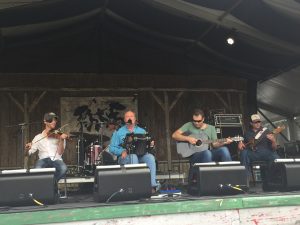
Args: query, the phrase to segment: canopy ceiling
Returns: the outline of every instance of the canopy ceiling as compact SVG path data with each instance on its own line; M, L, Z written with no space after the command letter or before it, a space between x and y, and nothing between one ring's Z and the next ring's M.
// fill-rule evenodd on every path
M300 53L300 0L294 0L154 0L21 0L0 0L0 29L1 33L0 64L0 72L86 72L109 73L188 74L221 74L225 76L234 76L258 81L262 81L292 69L299 65ZM225 40L230 33L236 37L236 44L232 46L226 45Z

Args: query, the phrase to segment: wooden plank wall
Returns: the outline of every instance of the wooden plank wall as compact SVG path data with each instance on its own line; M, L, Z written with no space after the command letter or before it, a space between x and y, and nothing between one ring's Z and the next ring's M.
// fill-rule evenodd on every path
M9 93L23 105L24 99L24 93L27 93L29 105L45 90L47 91L45 95L29 115L30 122L37 122L29 126L29 138L32 139L36 134L40 132L43 126L42 119L44 113L50 111L56 112L60 115L60 97L103 96L130 96L137 95L138 101L139 121L146 125L152 136L156 139L158 152L157 156L158 160L167 160L166 139L164 111L156 101L151 94L150 89L155 92L158 97L163 100L163 89L167 90L170 104L174 101L179 91L185 91L179 99L177 103L170 112L170 133L177 129L184 123L191 120L191 112L196 106L206 110L224 108L222 100L226 102L227 106L226 113L243 113L247 107L246 100L246 91L247 81L239 79L211 76L162 76L140 75L90 75L85 74L77 75L68 74L64 75L51 74L35 75L22 75L4 75L0 76L0 99L1 103L0 118L1 127L0 128L0 168L23 167L23 155L21 151L20 138L20 126L11 126L24 122L24 114L11 99L8 94ZM76 164L76 140L69 140L67 146L67 150L64 157L67 164L72 165ZM177 160L179 156L176 152L175 141L171 141L172 159ZM217 93L208 90L203 92L203 88L225 90ZM31 164L33 164L36 158L32 157ZM229 90L237 90L241 92L233 92Z

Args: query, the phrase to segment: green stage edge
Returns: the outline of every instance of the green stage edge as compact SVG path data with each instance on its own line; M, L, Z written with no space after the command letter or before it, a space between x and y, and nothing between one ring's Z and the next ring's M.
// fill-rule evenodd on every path
M107 206L99 203L99 206L86 208L62 209L43 211L9 213L4 213L0 214L0 224L11 225L37 224L50 223L57 223L93 220L135 217L184 213L192 213L212 211L231 210L238 209L285 206L295 206L300 205L300 195L273 195L273 196L222 198L189 200L185 200L164 202L135 204L109 205Z

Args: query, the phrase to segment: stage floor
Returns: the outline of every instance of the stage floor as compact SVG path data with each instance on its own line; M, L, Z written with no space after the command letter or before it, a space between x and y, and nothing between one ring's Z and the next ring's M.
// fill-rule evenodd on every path
M33 205L31 206L15 206L17 207L4 206L0 207L0 224L33 224L56 223L64 223L74 221L80 221L99 220L117 218L174 214L183 213L189 213L226 210L252 208L289 206L294 205L300 205L300 191L290 192L263 192L260 182L254 186L251 184L247 193L233 195L219 196L193 196L186 193L187 185L182 185L177 188L181 190L181 193L172 195L158 193L147 199L141 199L137 201L128 201L103 203L95 202L93 198L93 183L81 183L79 189L73 190L69 189L67 198L60 198L57 204L42 206Z

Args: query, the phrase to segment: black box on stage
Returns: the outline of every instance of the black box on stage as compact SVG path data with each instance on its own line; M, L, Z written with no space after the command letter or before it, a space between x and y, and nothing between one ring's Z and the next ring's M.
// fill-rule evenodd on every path
M300 159L276 159L265 171L265 173L263 181L263 190L266 191L291 191L300 190Z
M243 127L241 126L235 126L237 127L231 126L217 126L215 127L217 134L217 138L220 139L225 138L238 136L243 137ZM234 142L226 146L229 148L230 154L233 160L239 160L238 157L238 146L237 148L238 142Z
M216 162L208 163L198 163L193 165L190 170L189 179L189 185L188 190L189 194L196 195L227 195L243 193L245 191L249 188L245 166L240 165L240 162L226 162L214 163Z
M294 141L296 142L288 142L284 144L284 151L286 158L296 158L300 157L300 142L298 141Z
M147 198L151 197L152 191L150 174L150 170L146 164L130 164L122 166L118 165L106 166L97 166L95 174L94 193L94 200L98 202L123 201L130 200L138 200L143 198Z
M57 193L57 184L54 178L55 168L43 168L39 169L30 169L28 172L26 169L14 170L5 170L1 171L0 176L0 206L10 206L35 205L34 199L42 203L48 204L52 204L56 203L58 198Z

